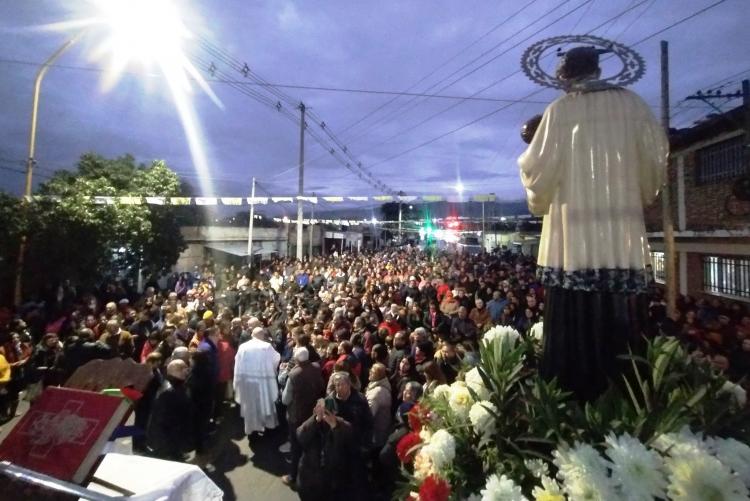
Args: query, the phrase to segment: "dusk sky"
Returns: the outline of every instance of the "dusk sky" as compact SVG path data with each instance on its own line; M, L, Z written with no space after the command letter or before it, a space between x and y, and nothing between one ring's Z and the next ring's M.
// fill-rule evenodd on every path
M222 55L244 64L268 82L286 86L278 90L307 105L376 179L410 195L451 195L459 177L467 194L496 193L500 199L523 199L516 158L523 150L518 128L560 93L552 89L542 89L519 71L522 52L534 42L556 35L589 33L632 45L646 59L646 76L633 86L659 116L659 40L670 41L672 126L683 127L712 111L706 104L682 99L696 91L724 85L723 92L737 91L742 78L750 78L747 28L750 23L748 0L651 0L385 1L375 2L324 0L288 1L176 1L194 38L184 49L223 105L222 109L194 84L192 99L201 127L214 196L248 196L252 177L256 175L266 195L296 194L299 126L272 107L266 106L235 88L250 89L275 102L281 99L263 87L247 85L252 81L223 60ZM70 168L81 154L90 150L109 157L130 153L143 162L161 158L193 184L200 195L211 195L197 181L197 173L180 120L165 80L155 70L132 66L112 88L104 91L101 70L106 62L90 57L101 33L91 32L64 54L46 76L41 94L36 183L60 168ZM0 189L16 195L22 193L33 81L39 64L76 31L39 30L42 25L83 17L90 5L87 1L0 0ZM305 192L323 195L372 195L381 193L336 162L323 146L307 136ZM449 97L411 97L388 94L356 92L350 90L422 93ZM651 35L705 8L705 12L643 42ZM331 143L331 139L311 119L308 126ZM728 110L741 102L715 103ZM498 113L460 128L497 109ZM283 109L299 113L285 101ZM309 86L344 90L314 90ZM548 71L557 62L550 56ZM213 63L213 76L206 70Z

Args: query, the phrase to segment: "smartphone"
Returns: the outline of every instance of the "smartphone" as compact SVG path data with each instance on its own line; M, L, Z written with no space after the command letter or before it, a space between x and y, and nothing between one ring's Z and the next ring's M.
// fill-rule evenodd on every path
M326 398L325 401L325 408L328 412L333 413L335 413L335 401L331 398Z

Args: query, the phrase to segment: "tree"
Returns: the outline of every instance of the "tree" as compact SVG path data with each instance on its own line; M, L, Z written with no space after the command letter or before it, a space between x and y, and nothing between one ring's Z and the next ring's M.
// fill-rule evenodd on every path
M162 274L170 269L186 246L179 229L176 207L160 205L93 204L92 196L179 196L181 192L179 177L161 161L138 165L130 154L111 160L93 153L82 155L75 171L59 171L48 181L42 184L38 191L42 196L25 206L20 201L6 196L0 197L0 216L7 216L10 220L8 240L0 245L3 267L2 277L4 289L14 281L6 278L8 268L14 273L19 237L24 231L28 238L24 276L25 291L36 291L66 279L81 286L93 286L105 275L116 273L135 277L139 268L145 276Z

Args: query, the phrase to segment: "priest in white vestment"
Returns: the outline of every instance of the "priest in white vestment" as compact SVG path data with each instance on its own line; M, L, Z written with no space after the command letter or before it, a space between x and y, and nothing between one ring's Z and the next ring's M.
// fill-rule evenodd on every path
M266 330L257 326L252 333L252 339L240 345L236 357L234 373L234 384L235 400L240 406L241 415L244 419L244 425L245 433L261 432L268 428L272 429L278 426L278 419L276 409L276 402L279 392L277 380L277 373L280 360L280 355L266 339Z

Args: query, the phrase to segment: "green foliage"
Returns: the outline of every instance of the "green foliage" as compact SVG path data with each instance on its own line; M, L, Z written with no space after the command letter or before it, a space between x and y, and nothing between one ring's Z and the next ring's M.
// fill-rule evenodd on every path
M0 198L0 215L11 214L13 232L5 245L0 248L3 260L15 260L21 228L27 231L28 241L24 279L26 292L39 290L44 285L67 279L81 285L93 285L106 273L135 273L140 265L145 275L164 273L175 263L185 244L180 232L175 209L169 206L133 205L96 205L91 202L91 196L177 196L181 194L181 185L177 174L170 170L163 161L154 161L149 165L137 164L130 155L108 160L97 154L87 153L82 156L75 171L61 171L39 187L39 194L50 197L23 204L8 197Z
M515 340L513 336L500 336L480 346L481 362L478 371L497 412L485 407L495 417L495 430L491 437L479 436L468 421L457 414L445 397L426 397L423 405L431 409L436 417L430 428L446 428L456 438L456 458L446 477L453 487L454 499L460 499L480 490L491 473L505 473L530 494L534 480L524 462L533 459L552 460L552 451L562 444L578 441L601 445L608 434L629 434L647 445L664 433L676 432L686 425L709 435L735 438L746 443L749 439L750 413L747 408L740 408L730 394L721 389L727 381L707 363L691 359L676 339L660 337L646 342L644 356L623 356L628 366L620 381L615 381L597 400L583 404L559 388L555 381L544 381L534 368L538 353L536 342L529 339ZM470 391L474 400L479 401L476 391Z

